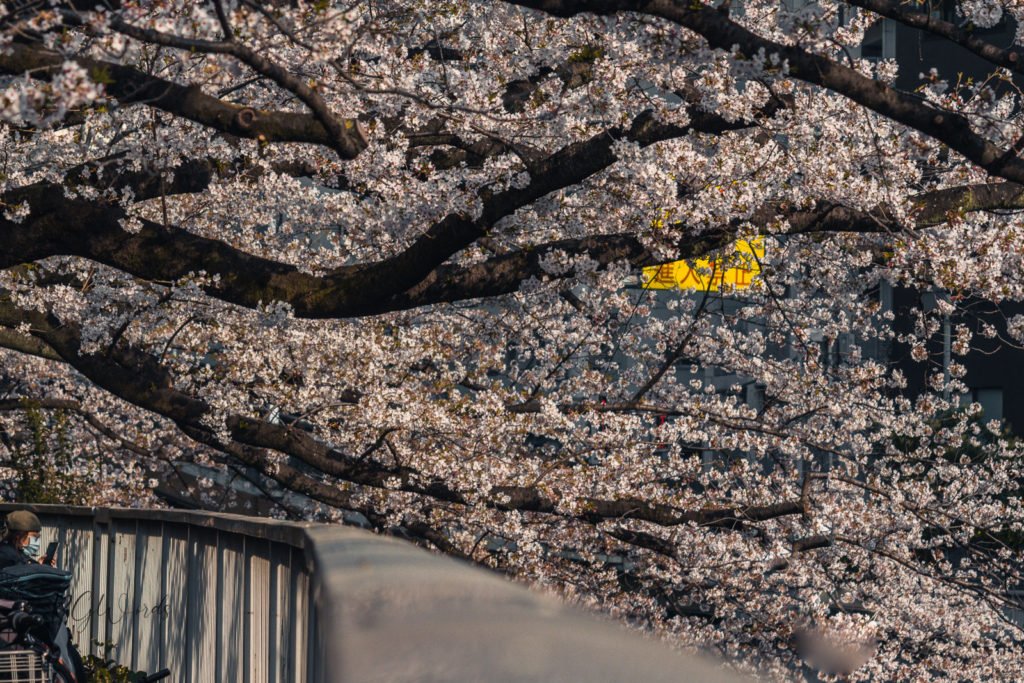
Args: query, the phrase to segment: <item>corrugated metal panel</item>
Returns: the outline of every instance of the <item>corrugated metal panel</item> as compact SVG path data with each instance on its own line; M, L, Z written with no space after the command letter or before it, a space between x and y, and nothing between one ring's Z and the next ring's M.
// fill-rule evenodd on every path
M108 558L111 551L111 541L108 524L96 519L93 546L91 588L90 598L92 621L92 640L83 648L99 656L105 657L107 652L106 645L109 639L108 610L109 595L108 590ZM44 524L59 524L58 520L44 520ZM87 558L83 558L83 563L89 562Z
M134 607L135 587L137 579L142 580L137 551L138 523L130 520L115 520L112 524L113 548L109 556L108 595L107 611L110 630L109 640L113 645L111 652L112 658L127 665L133 665Z
M289 592L292 602L290 631L292 638L292 651L295 655L292 659L293 670L291 680L295 683L307 683L308 658L319 654L308 650L307 628L309 612L309 578L305 571L295 571L296 567L302 567L302 555L300 551L293 551L291 581Z
M270 594L271 598L269 663L270 667L269 683L288 683L292 680L291 671L292 657L290 632L292 623L291 580L291 565L292 549L276 543L271 549L270 572L271 579Z
M219 540L218 575L219 591L217 629L218 639L217 656L219 676L220 681L243 681L243 657L245 641L244 625L246 598L244 592L246 588L244 584L246 562L245 551L245 538L239 535L222 533Z
M133 632L133 648L132 667L138 670L153 671L159 670L162 653L161 643L163 638L165 596L163 591L164 561L164 526L161 522L139 522L139 537L136 542L138 561L138 570L131 612Z
M61 545L57 554L58 567L72 572L71 593L72 597L69 612L69 627L73 640L81 645L83 650L90 650L94 635L92 625L94 621L92 599L92 577L94 545L94 528L91 520L74 518L63 530Z
M188 607L188 634L191 669L190 683L219 683L216 667L216 659L218 646L217 621L219 583L217 553L218 532L206 529L193 529L190 539L190 559L187 589L189 598Z
M270 543L261 539L247 539L247 554L248 558L246 582L246 610L245 647L244 660L247 664L246 680L255 683L267 683L269 679L270 662L269 655L271 636L271 613L272 609Z
M182 524L166 524L164 528L165 562L162 579L163 591L166 601L166 616L164 625L160 666L168 668L172 671L172 681L182 682L189 681L190 663L188 641L189 620L188 616L189 596L189 527Z

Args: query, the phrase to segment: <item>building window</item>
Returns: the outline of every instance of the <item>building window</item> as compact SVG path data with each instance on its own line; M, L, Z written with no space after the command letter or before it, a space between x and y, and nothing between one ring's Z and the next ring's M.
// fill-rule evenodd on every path
M1003 392L1002 388L997 387L995 388L978 388L972 390L973 400L981 405L983 412L983 419L987 421L990 420L1002 420L1004 416L1003 411Z
M981 405L982 414L981 419L985 421L994 420L1002 420L1002 387L984 387L986 388L972 389L970 395L965 395L961 400L961 405L966 405L972 401Z
M955 3L951 0L926 0L928 1L920 3L928 5L928 13L932 19L949 22L955 21Z

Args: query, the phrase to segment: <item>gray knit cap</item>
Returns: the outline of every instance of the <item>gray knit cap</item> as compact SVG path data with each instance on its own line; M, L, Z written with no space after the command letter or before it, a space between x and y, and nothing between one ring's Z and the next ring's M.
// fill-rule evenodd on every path
M32 512L25 510L17 510L11 512L6 515L6 527L8 531L19 532L28 532L33 531L38 532L42 530L42 526L38 517Z

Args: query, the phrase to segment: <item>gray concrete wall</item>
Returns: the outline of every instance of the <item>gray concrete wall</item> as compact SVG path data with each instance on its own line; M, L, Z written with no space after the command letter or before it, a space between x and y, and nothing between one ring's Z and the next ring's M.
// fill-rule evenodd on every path
M172 682L195 683L243 681L257 683L412 683L457 682L618 683L624 681L735 681L705 662L682 656L661 645L482 570L425 551L406 543L341 526L286 522L213 513L29 505L44 521L43 548L51 539L61 542L57 565L74 573L70 626L81 649L99 654L108 642L111 658L141 670L172 669ZM3 513L16 506L0 505Z

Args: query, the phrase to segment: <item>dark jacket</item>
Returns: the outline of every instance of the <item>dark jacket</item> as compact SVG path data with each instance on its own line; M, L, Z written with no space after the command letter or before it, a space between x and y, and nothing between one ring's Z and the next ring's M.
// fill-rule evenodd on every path
M12 566L22 564L31 564L32 560L25 555L25 554L8 542L0 542L0 570Z

